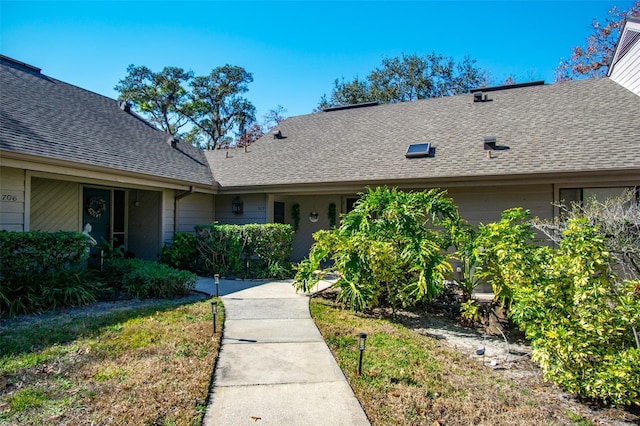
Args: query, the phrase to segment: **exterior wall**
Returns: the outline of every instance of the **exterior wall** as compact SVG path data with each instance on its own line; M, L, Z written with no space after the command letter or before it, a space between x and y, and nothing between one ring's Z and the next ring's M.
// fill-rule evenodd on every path
M16 231L20 232L28 230L28 223L25 227L25 207L26 209L25 198L26 188L25 171L20 169L4 167L0 167L0 230L12 231Z
M48 232L65 231L81 231L82 227L80 213L80 197L81 185L75 182L64 181L33 177L31 183L30 229Z
M626 54L616 63L610 76L612 80L640 96L640 42L636 42ZM640 24L637 24L639 28L640 31Z
M194 226L199 225L212 223L214 219L214 196L210 194L195 193L182 198L178 202L178 216L177 231L194 233Z
M156 260L162 244L161 234L162 206L162 192L158 191L132 190L129 195L128 208L128 250L133 253L136 257L144 259Z
M292 204L300 204L300 219L299 228L295 235L293 245L293 249L291 257L294 262L298 262L307 256L310 248L314 241L312 237L312 234L322 229L329 229L329 225L328 210L331 203L336 204L336 217L337 225L339 225L339 220L341 201L341 196L337 195L332 195L328 196L291 196L285 204L285 214L286 222L293 226L293 221L290 213ZM318 221L313 223L310 219L310 213L317 213Z
M162 211L161 221L162 237L163 242L171 242L173 237L174 231L174 209L175 191L167 189L162 192L161 212Z
M552 204L554 200L554 188L552 184L544 185L528 185L485 187L452 188L447 191L458 206L461 216L470 223L474 225L499 221L503 211L510 208L521 207L530 210L532 215L544 219L553 219L554 209Z
M267 205L267 194L243 194L239 196L243 203L243 214L234 214L231 210L232 202L236 195L220 195L216 197L215 204L215 220L221 223L228 224L236 224L240 225L254 223L263 224L268 222L268 210L272 210Z

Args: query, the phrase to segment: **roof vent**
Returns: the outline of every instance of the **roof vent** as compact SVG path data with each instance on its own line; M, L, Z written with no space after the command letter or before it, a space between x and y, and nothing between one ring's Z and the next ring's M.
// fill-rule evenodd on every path
M378 101L373 101L371 102L367 102L355 104L340 105L338 106L329 107L322 109L323 112L327 112L343 110L360 108L374 106L380 105Z
M486 136L483 138L484 146L484 150L494 150L496 149L496 145L497 139L495 136Z
M273 138L276 139L282 139L285 137L281 134L283 133L279 130L273 132Z
M120 109L128 113L131 111L131 103L127 101L121 100L119 104Z
M479 102L488 102L492 100L490 99L489 99L487 94L483 93L482 91L478 91L473 93L473 99L474 103Z
M405 155L406 158L415 158L426 157L430 156L431 150L430 143L421 143L417 144L410 144Z
M172 148L177 148L177 144L180 142L178 138L174 136L170 136L167 140L167 143L170 144Z

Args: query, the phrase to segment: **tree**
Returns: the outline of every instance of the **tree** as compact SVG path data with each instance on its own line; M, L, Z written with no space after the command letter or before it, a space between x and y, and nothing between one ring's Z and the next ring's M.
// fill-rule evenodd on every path
M254 122L243 133L239 135L236 141L236 145L240 147L249 146L266 134L275 127L285 120L284 114L287 110L283 106L279 105L277 107L268 111L263 117L263 123L261 124Z
M622 28L627 17L635 17L640 16L640 1L636 1L626 12L614 7L608 11L608 16L603 24L594 19L592 21L592 33L586 38L586 45L573 47L569 59L561 59L559 66L555 70L555 81L571 80L585 78L592 78L606 76L612 61L618 39Z
M376 68L363 80L357 77L350 81L335 79L333 91L328 99L325 94L321 99L318 106L320 110L327 107L376 101L382 103L393 103L465 93L472 88L486 85L487 80L482 71L474 65L476 61L467 56L457 65L453 59L435 53L424 56L407 55L391 58L384 58L380 67Z
M187 72L177 67L165 67L162 71L157 73L144 66L129 65L127 69L128 75L115 86L115 90L119 91L119 99L130 103L140 111L150 116L150 121L172 135L177 135L180 129L187 123L187 118L182 114L182 109L187 99L187 91L184 86L193 76L192 72Z
M161 72L155 73L147 67L130 65L127 69L127 76L114 87L120 92L119 99L128 102L162 130L179 137L185 141L199 147L213 149L233 141L232 134L235 130L236 136L242 135L247 127L255 120L255 107L241 95L249 90L247 85L253 81L253 76L241 67L228 65L216 68L208 75L194 77L193 72L176 67L165 67ZM188 124L190 128L183 132L179 131Z
M277 105L277 107L269 110L263 117L263 122L262 126L265 130L267 132L275 127L287 118L284 115L288 110L281 105Z
M201 145L207 149L215 149L219 147L222 141L228 133L236 128L238 136L243 134L247 126L255 120L255 107L245 98L240 95L248 91L247 85L253 81L253 75L241 67L228 65L215 68L209 75L195 77L191 82L191 89L190 102L186 105L184 112L191 122L199 129Z

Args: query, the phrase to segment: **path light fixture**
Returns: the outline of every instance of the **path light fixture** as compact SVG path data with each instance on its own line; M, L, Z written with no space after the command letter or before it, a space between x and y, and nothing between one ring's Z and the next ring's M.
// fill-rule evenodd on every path
M216 288L216 297L219 297L219 274L215 274L214 277L215 284Z
M212 310L213 326L213 334L216 334L217 332L217 323L216 325L217 319L217 301L213 300L215 301L211 301Z
M360 352L359 361L358 374L361 375L362 373L362 367L363 353L366 348L366 342L367 334L363 332L361 332L360 334L359 332L358 343L358 348Z

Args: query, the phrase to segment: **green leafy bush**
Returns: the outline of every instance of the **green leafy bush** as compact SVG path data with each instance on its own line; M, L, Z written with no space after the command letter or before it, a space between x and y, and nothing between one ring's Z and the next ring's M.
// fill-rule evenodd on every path
M540 364L546 378L581 397L596 399L605 403L640 406L640 344L637 333L640 326L640 281L623 281L612 273L615 258L608 249L601 231L585 218L573 218L569 219L556 248L535 244L528 212L519 209L505 211L501 222L481 227L478 239L480 249L477 254L484 267L482 274L492 282L496 295L509 306L509 316L525 333L532 345L532 358Z
M183 270L187 270L195 272L199 270L198 259L198 252L196 238L195 234L187 233L174 233L172 243L163 245L160 257L161 262L175 268Z
M122 289L128 295L139 298L169 298L187 295L194 288L198 277L193 273L179 270L156 262L138 259L128 259L114 258L106 263L105 271L108 275L110 283L121 283Z
M260 278L285 278L290 275L290 266L289 257L292 247L294 233L290 225L278 224L222 225L216 224L196 226L196 238L199 260L205 267L205 274L210 275L216 274Z
M323 230L314 234L315 242L308 257L298 265L295 287L308 292L324 274L316 273L323 261L330 259L334 261L334 267L341 275L336 285L340 288L339 298L346 305L356 310L361 310L368 306L411 306L423 300L437 296L441 291L445 277L451 270L446 251L452 244L452 231L460 225L460 218L456 207L444 191L404 192L379 186L376 190L369 189L354 206L353 210L342 217L340 227L327 231Z
M82 233L68 232L47 233L38 231L26 232L11 232L1 231L0 236L0 257L1 261L0 278L0 316L10 316L21 314L38 312L63 306L73 306L89 303L95 300L96 285L91 274L86 271L86 264L90 245L88 239Z

